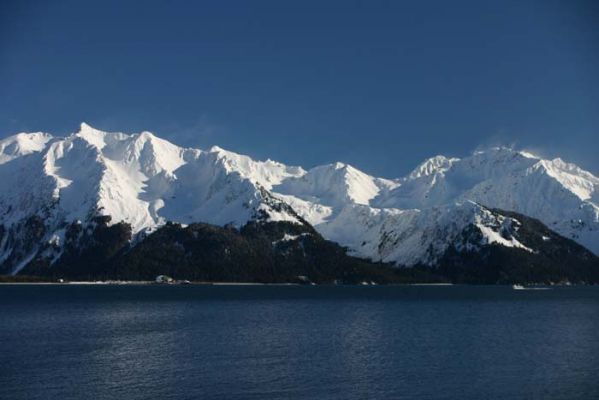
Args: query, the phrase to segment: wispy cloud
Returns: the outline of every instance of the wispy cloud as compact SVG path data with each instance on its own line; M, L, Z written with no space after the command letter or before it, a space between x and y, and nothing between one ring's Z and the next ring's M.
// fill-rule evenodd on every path
M207 115L201 115L198 119L189 124L184 124L176 122L166 125L159 133L161 136L179 145L190 147L201 147L219 143L219 139L228 134L228 130L223 125L213 122Z
M494 147L504 147L513 149L517 149L521 148L521 143L510 134L507 129L500 128L495 131L488 134L484 138L476 147L473 151L475 152L487 149Z

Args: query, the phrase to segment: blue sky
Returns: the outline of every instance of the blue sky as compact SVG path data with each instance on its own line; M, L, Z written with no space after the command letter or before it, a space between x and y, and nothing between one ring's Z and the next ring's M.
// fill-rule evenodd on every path
M23 131L46 131L60 136L76 130L82 120L101 129L137 132L146 129L181 145L205 148L214 144L261 159L271 158L308 167L337 160L348 162L372 174L389 177L402 176L424 158L437 154L462 156L483 145L513 144L550 156L559 155L599 174L599 2L589 1L314 1L189 1L0 1L0 137Z

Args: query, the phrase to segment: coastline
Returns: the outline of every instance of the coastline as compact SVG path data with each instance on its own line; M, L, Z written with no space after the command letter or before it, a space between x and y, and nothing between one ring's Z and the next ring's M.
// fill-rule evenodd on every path
M68 285L91 286L104 286L109 285L128 286L150 285L159 286L454 286L454 283L408 283L370 284L314 284L314 285L289 282L275 282L271 283L251 282L190 282L158 283L154 281L80 281L56 282L34 281L22 282L16 281L12 282L6 281L2 281L0 285Z

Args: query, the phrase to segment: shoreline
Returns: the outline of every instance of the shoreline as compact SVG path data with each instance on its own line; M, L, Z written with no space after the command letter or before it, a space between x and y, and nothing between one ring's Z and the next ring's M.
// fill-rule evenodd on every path
M304 284L289 282L275 282L271 283L249 282L190 282L158 283L154 281L79 281L57 282L46 282L42 281L36 282L16 282L0 282L0 286L3 285L68 285L91 286L105 286L109 285L118 286L152 285L157 286L453 286L456 284L450 283L401 283L379 284L313 284Z
M512 283L479 284L465 283L435 282L377 283L365 283L345 284L323 283L319 284L315 283L279 282L231 282L189 281L185 280L169 282L157 282L153 280L135 281L119 281L117 280L101 281L22 281L14 280L16 281L0 281L0 286L5 285L62 285L85 286L143 286L147 285L158 286L365 286L425 286L430 287L465 286L512 286ZM539 287L545 288L577 286L597 286L592 284L583 284L561 283L548 284L538 283L524 283L523 285L528 289Z

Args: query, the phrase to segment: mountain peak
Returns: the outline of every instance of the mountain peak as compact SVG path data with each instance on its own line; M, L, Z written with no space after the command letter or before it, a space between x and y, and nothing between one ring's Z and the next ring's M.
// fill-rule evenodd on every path
M438 173L442 173L446 171L451 168L452 164L460 160L459 158L449 158L442 155L437 155L426 160L410 173L408 177L410 179L414 179Z
M97 130L94 128L90 125L85 122L81 122L80 125L79 132L86 131L92 131Z
M83 121L80 125L80 129L71 136L80 138L101 150L105 145L105 138L108 133L92 127Z
M531 165L536 161L541 159L532 153L531 152L519 150L508 146L493 146L486 148L477 150L472 153L469 157L465 157L464 160L469 160L481 164L486 164L490 163L494 164L507 163L522 163Z

